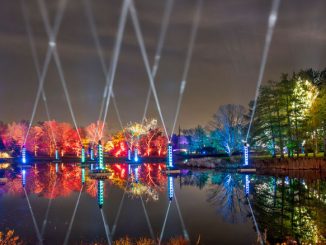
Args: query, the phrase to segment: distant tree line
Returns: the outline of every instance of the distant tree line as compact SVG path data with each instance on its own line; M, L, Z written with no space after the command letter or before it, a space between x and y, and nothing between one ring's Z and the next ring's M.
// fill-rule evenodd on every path
M35 156L53 156L56 148L62 156L67 155L79 155L81 151L81 147L84 146L86 150L93 147L96 152L96 144L101 139L105 152L118 157L127 155L129 149L133 150L137 149L139 156L165 156L168 142L162 130L157 124L157 120L153 119L151 120L146 120L142 123L129 123L125 128L113 133L109 133L103 125L103 123L92 123L85 127L78 128L78 131L69 123L64 122L50 121L39 122L28 130L29 123L26 121L7 123L0 122L0 151L10 152L12 156L16 156L20 154L21 150L24 145L29 153ZM102 127L104 130L101 134Z
M268 152L273 156L279 155L284 158L285 154L291 157L303 153L311 152L315 155L319 152L325 152L326 138L326 69L319 71L310 69L300 71L291 75L286 74L282 74L278 81L268 81L265 85L261 86L256 108L251 129L248 140L251 148L259 152ZM231 156L232 154L242 151L243 145L243 141L245 140L253 108L253 101L251 101L248 109L241 105L237 105L229 104L220 106L210 122L205 126L199 126L193 129L187 129L182 131L184 136L188 139L189 151L193 152L204 147L212 147L219 152L224 152Z

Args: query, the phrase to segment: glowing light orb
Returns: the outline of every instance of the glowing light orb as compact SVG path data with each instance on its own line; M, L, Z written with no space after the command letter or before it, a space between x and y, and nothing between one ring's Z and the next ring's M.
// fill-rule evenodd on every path
M137 162L139 161L138 152L137 148L136 150L135 148L134 155L134 161Z

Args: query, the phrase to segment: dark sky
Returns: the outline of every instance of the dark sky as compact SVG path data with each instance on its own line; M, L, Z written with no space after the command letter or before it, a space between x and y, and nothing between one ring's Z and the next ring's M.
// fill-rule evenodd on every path
M183 101L178 122L183 128L206 124L220 105L230 103L239 103L245 105L253 98L263 49L268 18L272 0L204 0L203 10ZM310 67L317 69L325 67L326 55L326 0L282 0L280 7L279 18L275 29L265 73L264 80L277 79L282 72L291 72ZM78 125L84 125L97 120L99 112L105 80L85 13L83 0L69 0L58 35L57 47L62 63ZM5 122L30 118L37 89L38 82L22 14L20 0L2 0L0 11L0 119ZM175 0L156 82L159 97L168 129L172 126L187 49L189 41L196 0ZM141 120L149 84L131 21L129 16L124 36L114 87L117 103L124 123ZM92 0L92 9L107 64L109 67L122 0ZM153 62L165 1L161 0L135 0L150 62ZM45 91L47 95L51 116L59 121L72 121L67 106L55 64L52 60L45 82ZM31 22L39 58L43 63L48 41L36 0L26 0L31 16ZM113 106L110 106L108 124L111 129L119 129ZM53 23L58 1L46 0L51 23ZM40 99L35 121L46 119L43 103ZM158 117L154 101L151 100L149 116Z

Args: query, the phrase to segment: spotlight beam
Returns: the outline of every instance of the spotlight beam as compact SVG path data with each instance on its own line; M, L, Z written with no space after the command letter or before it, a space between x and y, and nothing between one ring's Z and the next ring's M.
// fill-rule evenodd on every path
M258 78L256 88L254 102L253 106L248 129L245 142L248 142L248 140L252 124L256 109L257 103L257 99L259 95L259 92L261 84L263 79L269 51L272 40L274 29L277 21L279 8L281 0L273 0L272 7L269 16L268 23L268 27L265 39L265 43L262 56Z
M32 113L29 124L24 140L24 145L25 145L32 125L41 94L43 90L45 79L50 61L53 53L53 47L49 44L47 51L45 59L44 64L40 78L39 84L33 107ZM68 0L61 0L60 4L59 5L60 7L57 14L55 21L55 32L53 32L51 41L55 40L57 34L60 26L64 10L65 10L66 2ZM41 12L44 24L48 35L52 35L49 32L49 24L48 19L45 19L45 17L48 17L47 14L44 3L42 0L38 0L39 5ZM25 16L28 17L28 15Z
M35 41L33 36L33 32L29 19L30 18L29 11L26 4L25 0L21 0L22 6L22 10L27 32L31 50L33 60L37 75L39 82L40 85L41 81L41 76L40 63L38 57L37 51L35 45ZM48 106L46 95L43 87L42 90L42 97L44 104L47 117L48 121L51 121L51 118ZM53 129L50 123L50 127L52 139L54 143L54 145L56 145L56 141Z
M117 35L114 48L113 54L112 56L110 69L107 75L105 88L108 89L108 95L106 96L105 109L104 108L103 124L100 133L101 139L103 135L104 123L106 120L109 105L114 81L118 60L120 53L123 36L124 31L127 17L128 9L129 3L130 5L130 0L124 0L120 16ZM104 95L102 96L105 96L105 92Z
M169 139L169 137L163 117L158 97L153 77L152 76L147 53L144 42L143 36L141 31L139 22L133 0L130 0L129 10L130 12L133 24L136 34L137 39L145 66L147 74L156 104L159 114L167 139Z
M167 0L167 3L166 3L162 21L161 25L161 29L159 37L159 41L156 50L154 61L152 68L152 75L154 81L158 70L158 68L160 63L161 55L168 27L170 18L172 11L174 0ZM142 122L145 120L149 104L149 102L151 95L151 86L149 86L145 104L145 107L143 115Z
M153 230L153 228L150 222L148 214L143 200L142 196L140 196L142 207L143 208L146 220L150 233L152 240L155 240L155 236Z
M193 22L193 27L191 33L190 40L187 53L184 69L182 76L182 80L180 86L179 94L176 111L173 124L170 138L172 138L173 133L175 129L180 110L182 100L184 92L187 82L188 75L192 57L193 52L196 38L197 36L198 28L201 17L203 1L201 0L197 0L196 9Z
M81 143L81 137L79 132L75 115L72 106L67 86L61 63L58 52L57 52L55 39L59 28L60 23L63 17L63 12L62 12L65 8L67 1L68 0L61 0L59 6L61 10L57 16L53 29L51 28L48 15L44 1L45 0L38 0L39 6L41 13L43 21L49 40L49 46L53 52L52 51L54 58L55 62L59 75L60 79L64 92L67 102L70 113L76 130L80 141Z
M66 245L68 244L69 240L69 239L71 232L75 217L77 210L79 205L80 199L84 185L83 184L80 190L76 204L74 209L73 214L70 221L68 229L66 234L65 239L63 244Z
M103 53L103 49L99 39L97 30L93 14L92 13L92 8L91 4L89 0L85 0L83 1L86 14L91 30L93 39L94 40L97 52L100 62L104 76L107 77L108 73L107 66L104 57ZM114 106L119 123L122 130L124 129L123 126L120 113L118 109L117 103L115 98L113 88L112 91L111 95ZM107 96L107 87L105 87L104 92L102 99L99 118L101 118L103 113L104 107L105 99ZM98 129L97 127L95 137L98 134ZM96 142L94 137L93 142Z
M164 233L165 229L168 216L171 205L171 201L169 201L169 203L165 216L162 229L160 235L159 239L159 243L158 244L160 245L163 238Z
M27 194L25 187L23 187L23 188L25 195L28 205L32 218L34 226L34 227L37 237L39 244L43 244L42 236L41 235L35 218L34 213L31 206L30 201Z
M178 214L179 215L179 219L180 219L183 232L184 236L184 238L188 241L190 241L189 235L187 229L186 229L182 214L181 213L179 205L177 198L177 195L174 195L176 205Z

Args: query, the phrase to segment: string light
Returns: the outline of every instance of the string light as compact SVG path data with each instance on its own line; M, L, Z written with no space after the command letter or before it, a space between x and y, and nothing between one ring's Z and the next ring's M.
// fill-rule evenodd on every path
M98 161L99 169L103 170L101 169L103 169L104 160L103 157L104 159L103 154L103 147L101 143L101 141L99 141L98 144Z
M171 143L169 143L168 148L168 167L172 168L173 166L173 148Z
M21 154L22 159L22 163L25 164L26 164L27 161L26 156L26 149L25 144L22 148L22 156Z

